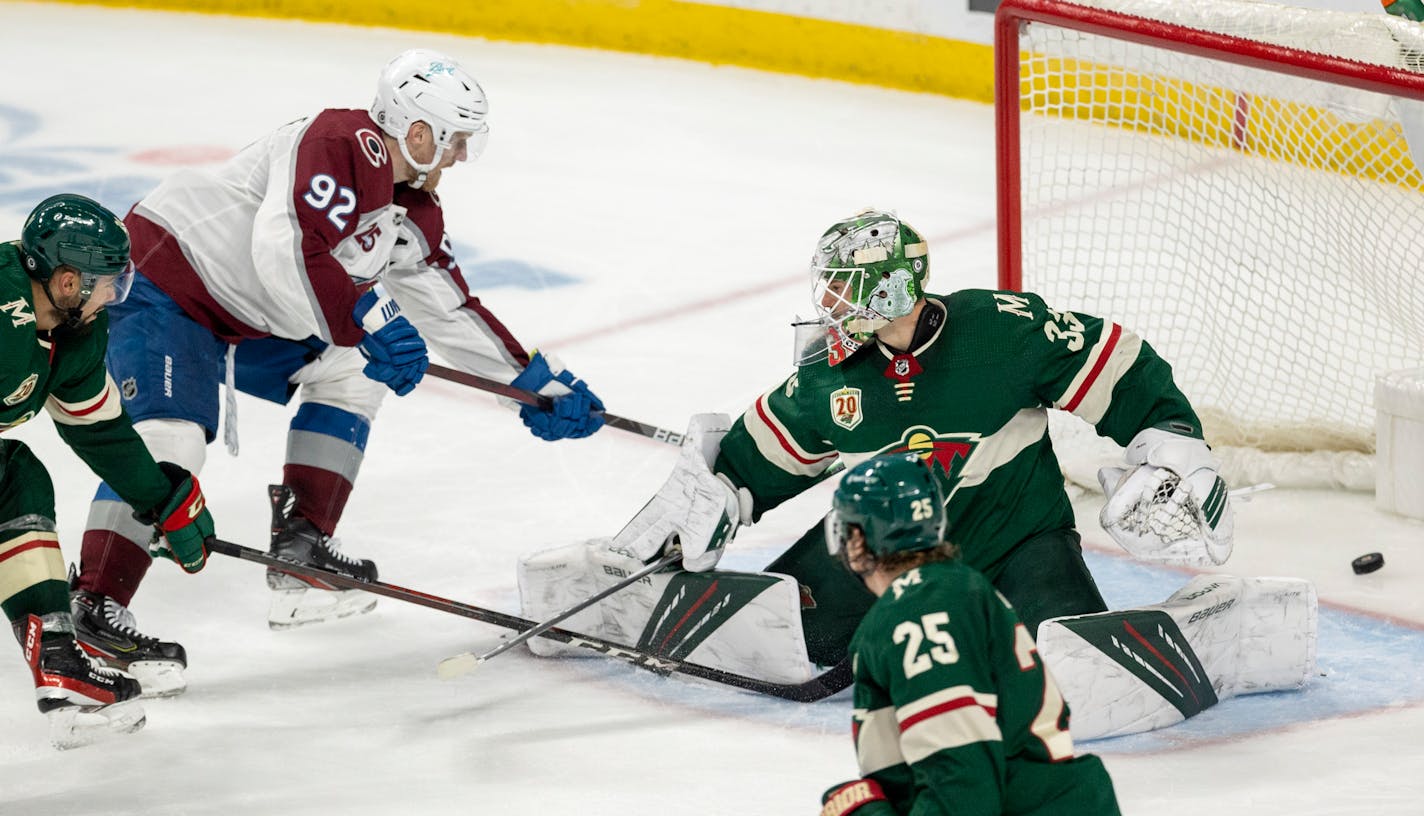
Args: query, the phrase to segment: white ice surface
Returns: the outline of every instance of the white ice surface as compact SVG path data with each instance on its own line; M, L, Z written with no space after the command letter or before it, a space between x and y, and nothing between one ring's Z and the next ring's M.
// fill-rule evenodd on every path
M493 141L482 160L449 173L442 188L451 233L478 290L525 344L556 350L619 414L678 430L694 411L738 412L788 372L792 315L809 312L802 270L820 228L865 204L896 208L932 240L935 290L994 285L993 145L990 109L948 99L637 56L341 27L0 2L0 237L16 237L26 210L49 192L83 190L121 210L182 162L229 153L276 125L327 106L366 106L379 65L407 46L448 50L478 76L492 100ZM454 683L436 681L433 666L446 655L495 646L499 629L386 599L368 616L290 632L269 632L261 568L218 557L197 577L158 562L133 605L143 628L187 645L191 688L183 697L147 703L149 726L137 736L62 754L50 749L18 651L0 653L0 814L390 814L395 813L814 814L823 788L854 775L846 696L804 706L642 672L605 660L541 661L518 649ZM1272 492L1239 509L1235 574L1303 575L1317 582L1322 600L1321 676L1306 693L1239 699L1157 735L1085 745L1105 756L1127 814L1424 814L1424 771L1424 557L1420 524L1377 514L1369 496ZM429 380L411 397L387 400L341 532L350 552L376 558L387 581L506 611L517 611L513 561L523 551L615 531L663 480L673 449L614 429L576 443L542 444L487 395ZM267 519L264 486L279 477L288 409L240 398L243 454L235 460L214 445L202 478L223 537L262 547ZM36 448L56 481L61 542L73 560L95 481L42 419L8 433ZM1136 566L1119 557L1095 524L1096 506L1088 499L1078 509L1094 568L1114 604L1159 601L1186 577ZM794 501L739 538L727 562L757 568L820 516L827 498L823 488ZM1350 557L1382 550L1389 563L1368 579L1350 574Z

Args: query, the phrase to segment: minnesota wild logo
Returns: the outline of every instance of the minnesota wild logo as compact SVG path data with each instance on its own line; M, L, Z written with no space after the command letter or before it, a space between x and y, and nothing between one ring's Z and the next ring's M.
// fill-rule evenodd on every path
M949 484L956 483L963 468L981 440L981 435L974 433L940 434L930 427L921 425L911 427L905 431L899 442L885 449L880 453L916 453L931 471L936 471Z

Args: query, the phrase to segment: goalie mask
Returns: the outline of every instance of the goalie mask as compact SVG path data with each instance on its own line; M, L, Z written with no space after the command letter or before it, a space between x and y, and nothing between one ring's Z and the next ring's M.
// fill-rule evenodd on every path
M413 184L418 187L436 166L459 132L471 134L467 143L468 160L473 161L481 154L488 140L488 102L482 89L475 79L450 58L431 50L417 49L404 52L389 63L381 73L371 115L386 134L397 140L402 156L420 174ZM431 128L436 147L433 159L425 164L416 162L409 151L406 140L410 125L421 120Z
M826 544L831 555L843 557L852 526L860 528L865 538L867 550L876 557L898 552L909 552L933 549L943 542L947 524L942 491L935 477L918 455L906 453L876 457L853 468L842 480L834 492L831 512L825 520Z
M116 303L125 300L133 280L134 269L130 259L130 237L122 221L112 212L92 199L77 194L59 194L44 200L29 214L22 228L20 244L26 271L30 277L43 283L46 295L57 309L67 314L67 325L78 326L84 307L98 291L105 294L105 303ZM71 307L62 307L55 303L49 285L51 279L60 268L72 270L80 276L79 305Z
M813 301L819 319L814 323L798 323L798 364L805 364L822 355L813 337L806 337L807 328L819 325L823 330L824 350L834 366L873 336L874 332L893 320L908 315L923 295L928 272L928 245L920 234L892 213L868 209L831 226L821 237L812 259Z

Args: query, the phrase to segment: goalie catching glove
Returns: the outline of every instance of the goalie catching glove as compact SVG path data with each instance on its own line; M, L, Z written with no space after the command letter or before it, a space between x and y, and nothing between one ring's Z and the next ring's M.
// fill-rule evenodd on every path
M1099 517L1103 529L1128 552L1137 558L1181 565L1200 566L1225 564L1233 548L1233 514L1226 485L1219 475L1219 464L1203 440L1150 427L1136 434L1124 454L1129 468L1102 468L1097 476L1107 498Z
M736 488L726 477L712 473L711 466L718 454L721 440L732 426L726 414L700 414L692 417L674 472L656 494L614 539L612 547L630 553L645 563L658 558L673 541L681 548L684 569L699 572L713 569L739 526L751 523L752 497L745 488Z

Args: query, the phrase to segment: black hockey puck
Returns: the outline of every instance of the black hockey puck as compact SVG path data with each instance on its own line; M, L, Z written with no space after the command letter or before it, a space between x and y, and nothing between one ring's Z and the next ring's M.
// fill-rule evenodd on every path
M1351 563L1352 568L1355 574L1363 575L1377 571L1384 565L1384 559L1382 554L1378 552L1371 552L1354 559Z

